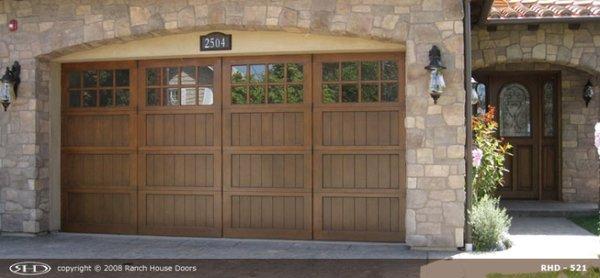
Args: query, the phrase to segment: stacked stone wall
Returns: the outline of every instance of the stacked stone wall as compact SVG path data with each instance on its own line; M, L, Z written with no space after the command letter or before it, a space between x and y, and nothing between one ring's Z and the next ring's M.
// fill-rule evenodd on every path
M464 64L462 1L422 0L374 0L352 1L343 0L245 1L174 0L170 1L146 0L96 1L82 0L58 1L24 0L20 1L0 1L0 26L6 26L7 21L13 18L19 20L19 32L10 32L5 28L0 28L0 62L4 65L18 59L23 65L21 92L18 99L6 113L0 113L0 213L1 231L34 233L48 231L49 187L61 186L49 182L49 97L57 97L58 92L50 92L48 84L50 73L48 64L51 59L62 55L122 41L202 30L273 30L341 36L355 36L406 44L406 159L407 163L406 222L407 242L414 246L441 247L462 246L464 219L464 177L465 171L464 148L465 141L463 76ZM448 89L435 106L427 91L429 75L423 68L428 64L428 52L433 44L441 47L446 67L445 76Z

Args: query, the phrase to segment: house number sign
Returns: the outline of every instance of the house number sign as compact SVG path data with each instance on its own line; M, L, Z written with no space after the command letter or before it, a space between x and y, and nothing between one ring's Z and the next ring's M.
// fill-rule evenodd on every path
M226 34L219 32L213 32L206 35L200 36L200 50L203 51L231 50L232 46L232 38L231 34Z

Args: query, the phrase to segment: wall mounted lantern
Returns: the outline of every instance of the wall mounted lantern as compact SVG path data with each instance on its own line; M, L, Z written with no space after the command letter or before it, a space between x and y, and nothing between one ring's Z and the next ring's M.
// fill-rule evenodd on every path
M6 71L0 80L0 102L4 108L4 111L6 111L10 104L16 99L17 91L18 87L20 83L20 70L21 68L18 62L15 61L11 68L7 67Z
M471 80L471 104L474 105L478 104L480 102L478 93L477 92L477 88L479 83L472 77Z
M477 82L477 80L475 80L472 76L471 81L471 104L475 106L476 109L474 109L475 115L482 115L486 113L486 87L484 83Z
M429 57L430 63L425 67L430 73L430 78L429 89L431 97L434 99L434 103L437 104L437 101L443 92L444 88L446 87L442 72L442 70L447 68L442 64L441 54L440 49L434 45L429 52Z
M584 102L585 100L586 107L588 107L589 103L591 100L594 94L593 84L592 84L590 80L588 80L588 81L584 87L583 96Z

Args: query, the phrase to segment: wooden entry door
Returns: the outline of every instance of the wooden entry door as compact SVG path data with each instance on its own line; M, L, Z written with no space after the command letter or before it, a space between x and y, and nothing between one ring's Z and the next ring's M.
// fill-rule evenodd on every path
M496 107L496 118L499 124L498 132L500 136L504 138L514 147L512 151L513 155L508 157L506 166L509 172L505 174L504 185L500 190L502 197L517 199L549 199L556 200L558 196L558 167L559 163L558 148L558 101L559 91L557 74L551 73L496 73L489 75L490 104Z
M228 58L223 58L223 91L224 95L223 112L223 195L223 207L224 235L234 237L287 238L310 239L312 226L311 212L312 208L311 159L311 78L310 55L297 56Z
M315 91L313 100L314 114L313 128L314 134L314 196L314 239L385 241L403 241L405 236L404 227L405 174L404 115L404 57L400 54L361 54L359 55L315 55L313 64Z

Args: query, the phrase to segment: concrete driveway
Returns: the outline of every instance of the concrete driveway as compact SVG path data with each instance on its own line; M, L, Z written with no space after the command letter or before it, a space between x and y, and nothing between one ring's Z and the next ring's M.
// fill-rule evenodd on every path
M0 236L0 259L30 258L51 259L392 259L414 259L421 260L457 258L596 258L600 252L600 239L565 218L537 217L514 217L509 236L513 242L513 247L506 251L487 253L463 253L456 251L439 251L411 250L405 244L313 241L271 240L219 238L196 238L149 236L109 235L64 233L53 233L48 235L32 237L12 236Z
M269 240L218 238L196 238L174 237L84 234L66 233L53 233L48 235L32 237L0 236L0 259L17 258L92 259L417 259L446 258L459 252L443 252L410 250L406 244L315 241Z

